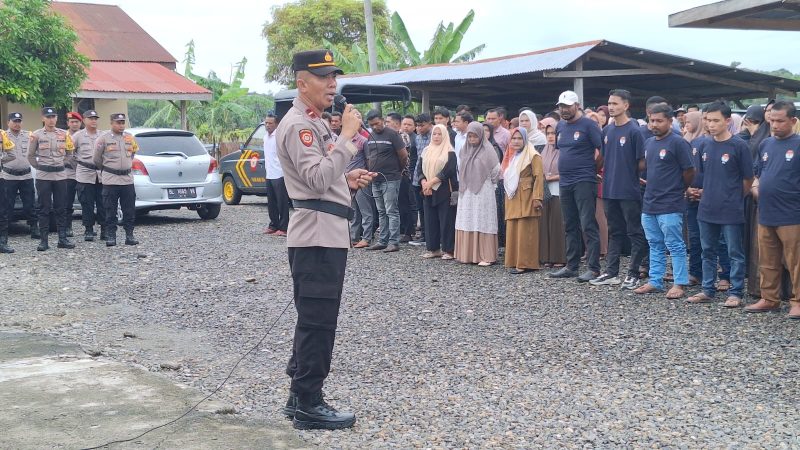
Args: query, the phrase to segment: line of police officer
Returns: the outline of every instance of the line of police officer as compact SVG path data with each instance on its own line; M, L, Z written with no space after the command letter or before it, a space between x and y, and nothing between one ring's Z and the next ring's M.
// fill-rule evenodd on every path
M75 248L69 239L72 235L71 218L76 190L82 206L82 221L85 228L84 241L94 241L96 234L93 227L96 223L101 225L101 240L105 240L107 246L116 246L117 204L121 206L127 246L139 243L134 237L135 189L133 184L132 165L138 146L132 134L125 131L126 118L124 113L111 114L111 131L99 132L97 128L98 115L93 109L85 112L85 119L77 113L68 113L69 131L56 128L57 115L54 107L44 107L42 111L43 128L30 132L22 130L22 114L14 111L8 115L8 131L0 130L0 246L0 253L14 253L8 242L8 224L13 215L16 196L20 196L23 207L23 214L30 228L31 238L40 240L37 251L49 250L48 236L51 211L55 216L58 232L58 248ZM37 169L35 180L31 168ZM82 121L85 129L79 129Z

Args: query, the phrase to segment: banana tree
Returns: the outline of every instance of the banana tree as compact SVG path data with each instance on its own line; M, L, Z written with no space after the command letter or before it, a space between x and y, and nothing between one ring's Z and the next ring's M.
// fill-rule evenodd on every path
M421 55L414 45L411 39L404 22L400 15L395 11L391 17L391 29L399 41L400 47L404 50L405 56L411 66L471 61L486 47L484 43L456 56L460 49L464 36L473 22L476 14L471 9L458 26L451 22L446 27L441 21L437 27L429 48Z

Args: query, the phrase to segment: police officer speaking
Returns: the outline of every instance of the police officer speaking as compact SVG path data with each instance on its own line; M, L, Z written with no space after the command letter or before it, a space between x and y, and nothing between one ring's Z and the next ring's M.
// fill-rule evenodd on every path
M351 142L361 124L360 113L349 104L345 108L341 133L335 141L327 124L320 117L322 111L332 105L337 86L336 75L344 73L335 65L331 51L318 50L297 53L293 57L293 69L295 73L298 96L277 129L278 156L284 173L286 187L296 211L290 218L287 240L289 262L294 284L294 301L298 315L291 356L286 372L291 378L290 397L283 411L297 429L338 429L351 427L356 419L353 413L340 413L325 402L322 393L323 382L329 373L344 279L347 254L350 243L348 218L352 213L350 192L367 186L375 174L359 168L345 174L345 167L358 150Z
M121 206L123 226L126 234L125 245L136 245L140 243L134 238L135 202L136 197L133 176L131 172L132 162L138 147L133 135L125 131L126 117L124 113L116 113L111 115L111 130L97 138L93 160L95 166L102 170L101 177L103 188L103 202L105 209L106 231L107 235L106 246L116 246L117 216L117 206Z
M70 135L64 130L56 128L57 116L55 108L46 106L42 111L44 127L32 133L28 157L29 164L37 170L35 185L38 198L39 214L38 219L41 236L41 241L36 251L45 251L49 249L48 237L49 225L49 217L51 210L55 213L58 232L58 248L75 248L74 244L67 239L66 203L67 177L65 170L65 163L68 154L73 154L74 148Z

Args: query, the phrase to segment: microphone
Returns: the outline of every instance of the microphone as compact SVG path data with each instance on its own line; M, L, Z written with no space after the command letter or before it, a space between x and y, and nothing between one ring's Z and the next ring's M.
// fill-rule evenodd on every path
M343 113L345 109L347 102L347 101L346 97L340 94L336 94L334 97L333 102L333 106L335 110L340 112Z

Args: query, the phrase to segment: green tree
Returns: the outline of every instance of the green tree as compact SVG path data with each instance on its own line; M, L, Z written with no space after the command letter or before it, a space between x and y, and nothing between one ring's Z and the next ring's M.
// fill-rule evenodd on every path
M457 27L451 22L445 28L443 21L439 23L435 31L429 48L422 54L416 49L409 35L403 20L397 12L393 13L391 19L391 27L394 34L399 40L400 46L404 52L410 66L433 64L464 62L473 60L485 47L484 43L457 56L464 36L473 22L476 14L471 9Z
M268 50L267 54L268 70L264 78L268 81L275 81L292 86L294 81L291 68L292 56L295 52L320 48L327 42L331 45L330 49L347 58L352 56L352 46L355 42L362 48L366 48L366 28L363 3L355 0L302 0L272 8L272 21L265 23L261 35L268 40ZM376 40L385 42L387 46L393 45L390 32L388 8L383 0L373 1L373 10Z
M51 11L48 0L4 0L0 5L0 74L0 95L15 103L61 106L70 106L70 97L79 90L81 82L86 78L86 68L89 62L87 58L76 51L75 46L78 41L78 36L63 17Z

